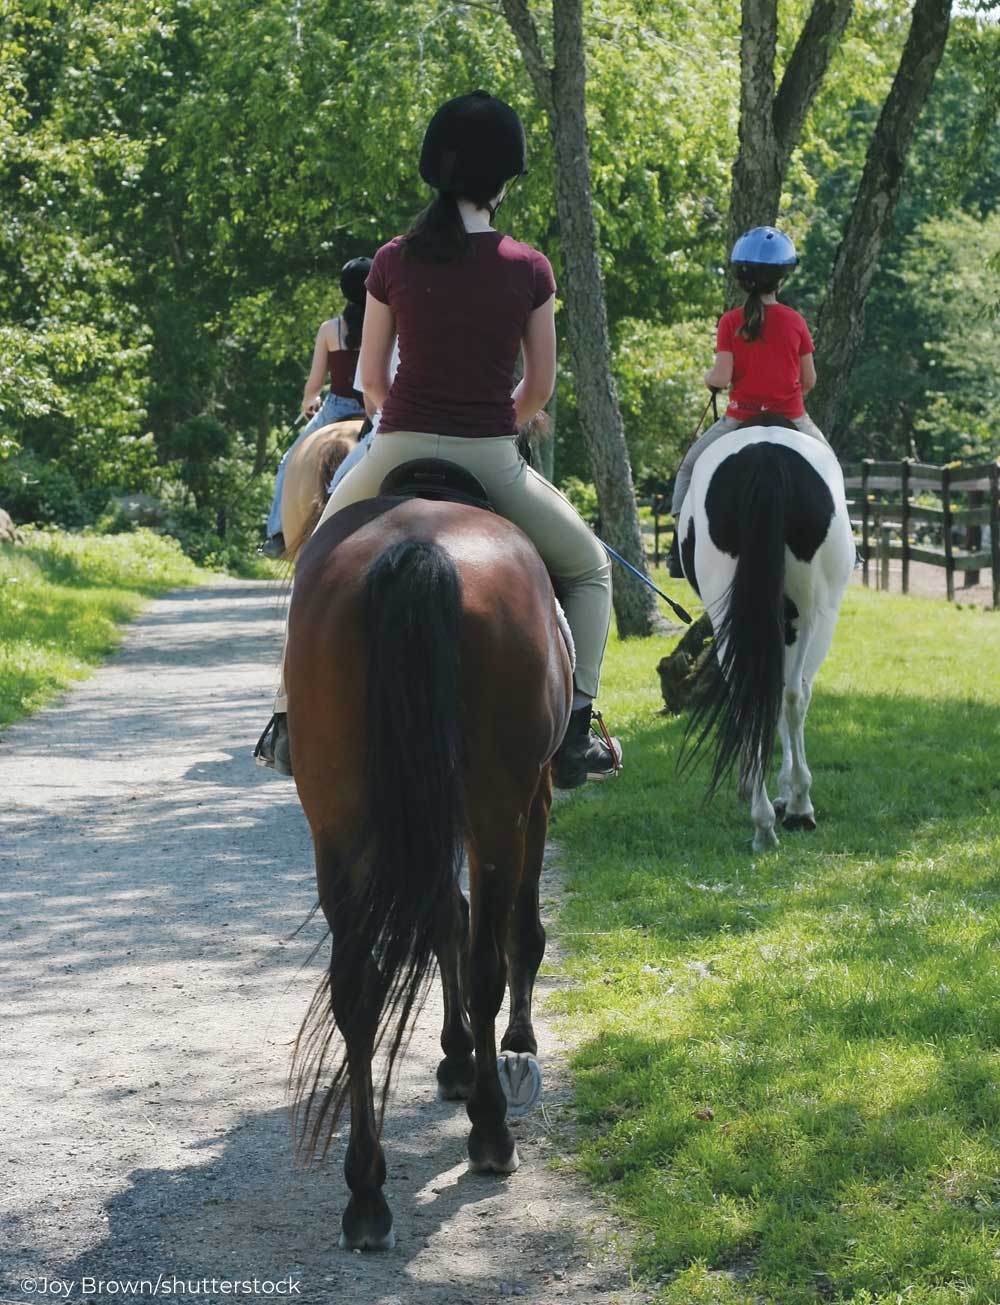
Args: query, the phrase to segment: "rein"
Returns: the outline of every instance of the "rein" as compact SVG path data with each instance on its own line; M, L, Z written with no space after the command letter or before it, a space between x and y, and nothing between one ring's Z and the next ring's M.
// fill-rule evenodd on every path
M646 576L602 540L598 538L598 542L602 545L611 558L617 561L666 602L678 617L686 624L692 624L692 617L682 606L662 591Z

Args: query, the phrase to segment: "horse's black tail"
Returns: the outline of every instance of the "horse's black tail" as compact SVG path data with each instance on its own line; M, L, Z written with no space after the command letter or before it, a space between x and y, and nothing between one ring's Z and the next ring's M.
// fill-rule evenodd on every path
M372 564L365 583L364 602L367 651L367 736L364 763L366 808L354 879L357 886L345 902L343 939L334 931L333 986L346 974L348 983L358 985L354 1009L387 1052L380 1109L383 1115L395 1061L403 1043L410 1015L420 1004L434 960L434 944L442 912L448 910L462 863L464 820L458 688L458 659L462 609L460 576L451 558L433 542L404 541L388 548ZM300 1119L303 1148L311 1155L326 1136L325 1148L348 1091L346 1058L334 1072L332 1085L320 1094L319 1084L333 1032L330 1021L330 990L325 981L317 992L297 1044L292 1077L306 1110Z
M722 618L716 624L716 657L706 657L694 708L685 733L685 745L694 740L685 762L689 763L708 740L714 736L715 752L708 796L712 796L734 767L738 766L741 788L748 791L769 767L783 697L785 630L785 540L789 482L783 459L766 443L755 446L747 478L740 492L736 569Z

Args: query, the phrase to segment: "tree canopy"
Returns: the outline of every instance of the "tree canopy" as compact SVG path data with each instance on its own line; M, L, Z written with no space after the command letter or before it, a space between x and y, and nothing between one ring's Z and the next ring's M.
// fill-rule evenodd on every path
M414 162L423 126L441 99L481 85L516 104L527 126L530 170L501 210L500 225L549 253L559 279L564 273L547 121L499 3L446 4L431 0L264 0L248 8L231 0L102 0L6 0L0 68L0 500L18 516L76 524L99 517L115 492L153 489L169 503L177 531L197 555L222 554L259 525L279 442L293 417L317 323L337 310L338 268L402 230L426 199ZM699 379L712 357L714 319L723 306L730 177L737 146L740 13L734 0L669 7L650 0L589 0L584 6L592 186L614 364L632 465L639 482L669 477L705 398ZM999 451L989 428L996 382L988 348L996 321L998 26L965 8L957 17L910 154L894 224L875 273L858 361L846 389L842 451L943 458ZM906 39L912 6L900 0L857 0L788 160L777 213L804 255L786 297L814 323L870 139ZM556 474L591 477L575 411L575 377L562 350ZM778 7L776 72L791 58L810 5L792 0ZM546 42L547 9L535 13Z

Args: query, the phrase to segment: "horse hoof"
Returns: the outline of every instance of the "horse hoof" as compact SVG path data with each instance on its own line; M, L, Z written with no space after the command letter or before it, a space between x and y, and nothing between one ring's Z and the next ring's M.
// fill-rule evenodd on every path
M779 821L783 821L787 805L786 801L779 798L772 803L776 818Z
M497 1057L497 1068L501 1086L507 1101L507 1117L519 1117L529 1112L539 1101L542 1089L542 1077L538 1061L529 1054L508 1052Z
M784 829L792 831L800 830L813 831L816 829L816 821L813 815L809 814L788 814L784 817L783 826Z
M451 1060L446 1058L441 1061L436 1072L439 1099L447 1101L467 1100L470 1096L475 1082L475 1060L471 1056L464 1060Z
M763 852L779 847L779 842L773 827L762 830L758 830L753 839L752 844L753 851L758 852Z
M392 1215L384 1196L380 1193L358 1196L353 1194L342 1217L339 1244L342 1249L379 1251L392 1249L395 1244Z
M395 1234L391 1227L388 1232L382 1235L366 1234L356 1239L348 1237L342 1229L339 1240L340 1248L346 1250L359 1250L380 1251L393 1249L395 1245Z
M468 1168L471 1173L481 1173L512 1174L519 1168L520 1162L516 1146L512 1136L508 1131L509 1147L506 1139L500 1148L488 1145L480 1145L474 1130L469 1139L469 1155Z

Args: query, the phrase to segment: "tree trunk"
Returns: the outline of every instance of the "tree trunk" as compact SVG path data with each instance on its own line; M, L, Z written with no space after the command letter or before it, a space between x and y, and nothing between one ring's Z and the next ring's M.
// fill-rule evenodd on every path
M729 225L729 250L744 231L759 225L773 225L777 215L783 174L774 133L774 64L777 34L777 0L742 0L740 76L739 148L733 167ZM731 306L739 301L740 291L727 263L726 300Z
M555 67L547 69L539 37L525 0L502 0L504 13L515 36L540 99L546 109L554 147L556 204L563 261L567 336L576 387L579 416L599 502L604 534L609 544L645 574L646 566L631 470L610 359L611 352L590 185L589 150L585 114L586 71L581 0L553 0ZM620 636L650 635L660 622L651 590L622 572L615 573L614 606Z
M893 84L879 117L856 198L834 264L817 327L817 385L808 402L815 420L831 439L835 435L843 391L855 361L863 333L864 305L900 193L906 157L919 114L928 96L946 44L950 22L951 0L918 0L914 6L911 27Z
M775 224L788 163L800 137L803 125L852 10L853 0L815 0L775 95L774 69L777 35L777 0L742 0L741 50L740 54L741 86L739 124L739 149L733 168L729 228L729 249L741 233L756 226ZM726 300L730 307L741 301L741 291L731 274L727 274Z

